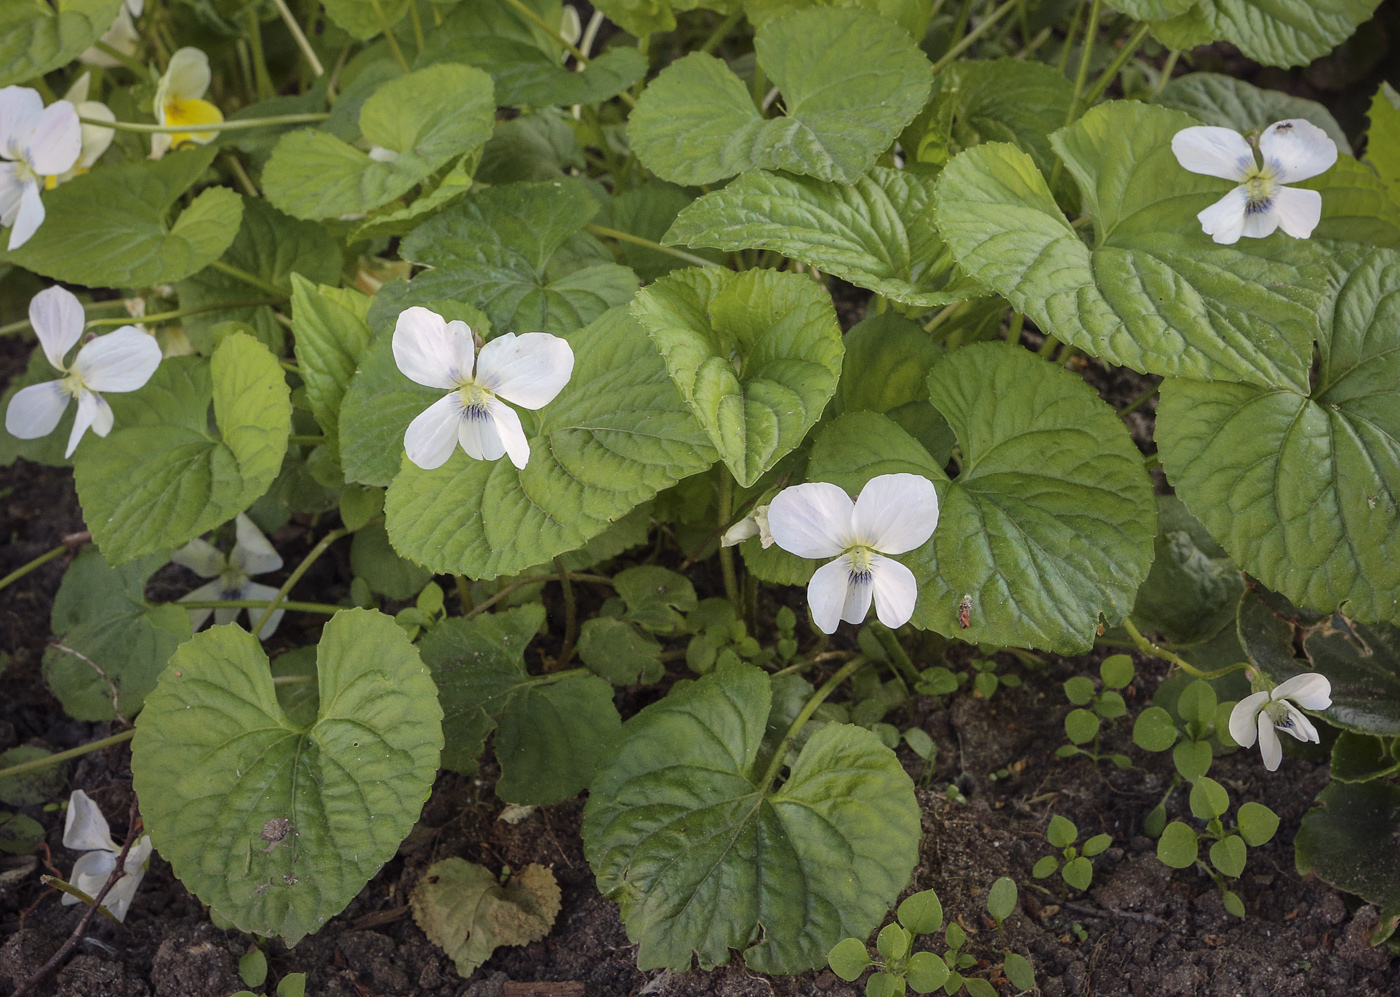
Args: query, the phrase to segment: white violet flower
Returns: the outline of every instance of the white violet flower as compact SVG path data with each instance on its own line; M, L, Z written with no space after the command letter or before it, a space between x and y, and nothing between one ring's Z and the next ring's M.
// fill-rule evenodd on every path
M547 333L503 334L484 344L477 356L472 330L461 320L450 321L426 308L415 305L399 314L391 346L399 370L418 384L451 392L416 417L405 432L404 444L409 459L422 469L437 469L449 459L458 443L472 459L494 461L507 454L518 469L526 467L531 449L518 415L505 401L533 411L551 402L571 379L575 357L567 341Z
M29 319L50 364L65 376L60 379L24 387L12 397L6 412L5 429L19 439L34 439L48 435L56 427L72 398L79 404L64 457L71 456L88 427L105 438L113 426L113 411L99 392L131 392L143 386L157 370L162 354L156 339L129 324L85 343L70 365L63 358L81 337L86 318L81 304L72 293L57 285L43 290L30 301Z
M226 556L206 540L196 538L172 555L172 561L189 569L201 577L215 579L184 596L180 601L233 600L269 601L277 595L279 588L250 581L250 576L279 570L284 562L264 535L246 514L240 512L235 519L236 541L230 553ZM190 609L192 629L197 631L213 612L217 625L232 623L244 609L230 607L215 609ZM275 632L285 612L279 608L273 612L257 636L264 641ZM263 609L247 609L250 625L261 616Z
M0 90L0 226L12 226L7 249L12 251L23 245L37 230L46 216L40 195L49 177L61 175L73 168L81 153L82 133L77 110L67 100L60 100L46 108L37 90L19 86L8 86Z
M98 807L82 790L75 790L71 795L65 821L63 844L68 848L87 852L75 862L70 878L70 884L93 898L100 892L114 870L122 847L112 840L108 823ZM123 875L106 895L102 904L118 921L124 921L136 891L146 871L146 866L153 849L149 835L144 835L130 848L123 866ZM80 903L79 898L66 893L60 902L65 906Z
M1279 228L1292 237L1308 238L1321 219L1321 193L1292 187L1284 185L1320 175L1335 165L1338 155L1336 146L1322 129L1303 119L1288 119L1269 126L1257 141L1263 164L1257 164L1253 147L1240 133L1219 126L1192 126L1175 133L1171 148L1181 166L1192 172L1236 181L1240 184L1197 216L1203 230L1218 244L1234 244L1241 237L1264 238Z
M761 546L765 549L771 547L775 541L770 531L768 522L769 504L757 507L748 515L731 526L723 535L720 542L721 546L734 546L752 537L759 537Z
M154 101L155 116L161 126L191 126L190 131L152 134L152 159L161 159L167 151L188 142L204 145L214 140L218 134L217 130L198 131L194 126L221 123L224 119L221 110L212 103L203 99L211 83L211 72L207 55L198 48L184 47L174 53L165 72L159 80Z
M101 43L127 56L134 56L139 48L140 37L133 20L139 17L144 9L144 0L125 0L112 23L100 38ZM78 62L108 68L113 68L122 64L117 58L98 48L94 45L78 55Z
M903 625L911 618L919 591L912 570L888 556L910 552L927 542L937 526L939 510L937 494L932 481L913 473L879 475L867 482L855 502L836 484L811 482L783 489L774 499L768 510L768 526L777 545L786 551L807 558L836 558L816 570L808 586L808 599L814 621L822 633L833 633L841 620L854 624L864 621L873 598L879 622L893 628Z
M49 178L46 185L49 189L88 171L110 146L115 136L115 129L81 123L81 146L79 156L71 168L62 174ZM84 72L69 89L63 99L73 104L80 118L113 121L117 119L108 106L100 102L88 99L91 80L91 72Z
M1244 748L1253 747L1257 738L1265 767L1271 772L1277 770L1282 758L1282 746L1276 731L1284 730L1300 741L1318 743L1319 735L1312 723L1297 707L1312 710L1322 710L1331 706L1330 681L1320 673L1303 673L1286 680L1270 691L1256 692L1239 701L1232 710L1229 721L1231 737Z

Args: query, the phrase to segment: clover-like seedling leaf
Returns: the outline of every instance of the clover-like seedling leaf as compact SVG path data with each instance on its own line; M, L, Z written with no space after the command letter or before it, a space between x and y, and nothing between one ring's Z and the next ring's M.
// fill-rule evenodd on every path
M1070 711L1063 722L1068 737L1073 744L1080 745L1091 741L1098 735L1101 723L1099 718L1091 711L1079 708Z
M484 579L522 571L584 545L659 491L710 466L716 454L705 433L681 397L643 329L622 309L615 309L587 327L567 335L577 361L570 382L554 401L536 414L529 464L518 470L509 460L477 461L459 450L440 468L426 472L406 460L389 489L385 508L389 536L399 553L433 569ZM342 440L349 449L348 410L342 412Z
M544 609L537 604L468 619L451 618L438 625L422 640L422 655L437 681L444 709L447 746L443 764L463 772L473 772L486 734L495 729L494 748L502 773L494 791L503 799L517 804L548 805L569 798L587 786L616 735L621 722L607 680L592 675L532 676L525 669L525 648L543 623Z
M1177 703L1177 710L1182 719L1192 724L1202 725L1213 722L1218 701L1216 692L1209 682L1196 678L1183 689Z
M1035 987L1035 979L1033 967L1027 958L1015 952L1006 952L1003 967L1005 974L1015 988L1019 990L1029 990Z
M1234 878L1243 874L1247 858L1247 847L1241 836L1230 835L1212 843L1208 853L1212 866L1223 875Z
M1072 821L1060 815L1052 815L1046 833L1047 841L1056 848L1066 848L1072 844L1078 836L1078 829Z
M1334 280L1328 301L1321 306L1322 328L1318 341L1321 363L1315 383L1262 385L1186 379L1164 381L1155 432L1164 465L1181 498L1242 569L1298 604L1331 608L1346 602L1348 615L1363 622L1400 623L1400 604L1393 596L1400 587L1400 506L1390 497L1400 493L1400 253L1384 249L1330 253L1326 259Z
M1056 206L1045 179L1027 154L1005 143L987 143L963 152L945 167L938 180L936 218L958 265L1005 296L1041 328L1097 357L1145 372L1304 389L1327 276L1310 250L1293 240L1249 240L1233 246L1216 246L1201 232L1194 215L1225 193L1221 181L1183 171L1170 150L1172 136L1196 123L1185 113L1133 103L1115 102L1097 107L1050 139L1079 186L1096 232L1091 249Z
M1032 871L1033 878L1042 879L1047 878L1055 872L1059 867L1060 861L1057 857L1052 855L1043 857L1036 862Z
M32 852L44 839L45 832L43 826L29 816L4 811L0 811L0 854L26 854Z
M145 584L150 575L169 561L165 553L150 555L113 569L95 547L83 549L66 572L51 610L50 624L56 640L44 652L44 676L69 715L88 722L113 720L115 707L128 717L136 715L174 650L191 635L189 611L171 603L153 604L145 599Z
M60 763L49 763L43 767L0 779L0 802L17 807L42 805L56 800L62 796L66 778L65 766ZM50 757L53 753L41 747L30 745L20 745L0 753L0 770Z
M1106 833L1103 833L1090 837L1085 843L1082 850L1083 855L1088 858L1094 857L1104 852L1112 844L1112 836Z
M827 723L807 740L784 782L776 786L756 767L772 699L768 675L750 665L732 665L677 689L627 722L616 750L592 783L583 826L586 854L604 894L619 901L630 938L639 944L639 966L684 969L696 957L703 968L728 962L732 950L742 951L748 966L761 972L797 972L823 965L832 946L844 937L866 938L908 879L917 858L918 812L911 782L894 755L872 732L845 724Z
M105 558L115 567L149 553L168 551L225 522L265 493L280 471L291 426L290 392L278 361L261 342L245 332L235 332L222 339L210 360L182 357L165 359L141 391L109 396L116 426L105 441L89 440L75 452L75 481L85 517Z
M1183 740L1173 748L1173 759L1176 769L1183 778L1193 782L1205 776L1211 765L1213 754L1209 741Z
M1011 878L1003 876L998 878L993 884L989 892L987 903L989 912L994 920L999 924L1007 918L1014 912L1017 900L1017 888L1015 883Z
M957 434L962 446L961 472L951 481L931 454L887 417L871 412L848 413L833 421L816 437L806 477L834 482L854 495L874 475L906 471L930 478L940 493L940 521L931 541L902 558L921 584L913 624L968 640L1050 648L1068 654L1091 646L1100 614L1114 620L1124 615L1150 562L1156 505L1139 455L1118 418L1079 378L1018 348L988 342L959 349L935 365L929 376L930 400ZM967 629L960 622L964 598L971 602Z
M711 183L753 168L781 170L850 184L862 176L924 105L930 90L929 64L906 31L870 10L818 6L764 22L755 34L755 56L782 93L785 114L764 120L741 81L720 59L695 51L666 67L648 87L628 120L631 146L644 166L661 178L682 185Z
M451 160L481 148L491 135L495 106L492 81L484 71L469 66L437 64L384 83L361 105L358 127L366 143L384 153L373 156L325 130L297 129L281 137L262 174L264 192L273 205L296 218L323 219L365 213L401 196Z
M1158 841L1157 854L1161 861L1172 868L1181 869L1187 868L1195 862L1198 854L1198 836L1194 830L1181 821L1174 821L1167 825Z
M520 946L545 937L552 927L561 907L561 892L552 870L533 862L514 874L504 887L499 884L496 876L486 867L452 856L430 865L409 896L415 922L435 945L443 949L454 962L460 977L467 978L500 946Z
M1264 844L1273 838L1279 825L1279 817L1268 806L1251 801L1241 805L1237 812L1237 822L1241 836L1247 845L1256 847Z
M960 272L935 228L933 218L933 179L917 174L877 166L852 184L750 170L722 189L703 196L683 209L665 237L668 243L736 251L750 248L769 249L904 304L926 307L983 296L983 287Z
M293 722L279 704L266 657L255 638L234 625L215 626L179 647L138 719L131 764L148 832L177 877L221 918L247 932L282 936L290 945L318 929L345 906L392 855L412 827L432 787L442 746L441 717L434 685L417 652L390 616L359 608L338 613L325 626L317 651L318 712L308 723Z
M915 934L931 934L939 930L943 922L943 912L941 903L935 891L925 890L911 895L901 902L897 910L897 916L900 924Z
M1085 676L1074 676L1063 683L1064 692L1069 702L1077 706L1087 706L1093 699L1095 688L1092 680Z
M123 0L60 0L55 11L47 5L39 6L32 3L5 4L0 10L0 86L26 82L68 63L103 35L117 15Z
M904 959L907 955L912 942L912 935L907 929L896 923L891 923L884 926L878 934L876 941L877 950L883 960L889 961Z
M1076 889L1083 891L1088 889L1092 879L1092 863L1082 855L1067 861L1060 871L1062 877L1067 884Z
M864 942L857 938L848 937L837 943L828 953L827 961L833 973L842 979L850 982L856 980L872 962Z
M240 227L242 200L232 190L219 186L208 187L197 195L171 224L168 216L179 197L195 183L213 159L215 147L172 153L159 161L109 165L78 176L43 195L46 217L36 233L19 248L0 254L0 260L55 279L95 287L136 287L180 281L217 260L232 243Z
M1208 777L1201 777L1194 782L1190 791L1189 802L1193 815L1202 820L1209 820L1222 816L1229 808L1229 799L1227 791L1215 780Z
M1134 676L1134 669L1131 657L1123 654L1109 656L1100 664L1100 674L1106 688L1114 690L1122 689L1131 684Z
M905 977L882 971L874 974L868 979L865 990L866 997L902 997L906 991L906 982Z
M944 985L948 980L950 972L945 962L937 955L931 952L917 952L909 958L906 978L909 988L918 993L931 993Z
M639 293L629 311L647 330L680 392L739 484L747 488L799 443L816 422L836 388L844 354L837 317L827 293L801 275L761 269L736 273L719 268L694 268L669 274Z

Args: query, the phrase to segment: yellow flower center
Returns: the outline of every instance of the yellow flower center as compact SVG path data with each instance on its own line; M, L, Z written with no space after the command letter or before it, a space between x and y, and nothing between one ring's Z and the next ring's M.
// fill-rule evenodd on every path
M222 113L214 104L201 99L171 99L164 102L162 123L168 126L193 126L219 123L224 120ZM190 131L170 134L172 148L176 148L185 143L207 144L217 136L218 131L197 131L192 127Z
M876 552L868 546L863 544L857 544L849 549L848 553L851 559L851 566L850 573L853 578L865 578L870 576L872 563Z
M489 406L490 400L494 398L494 394L475 380L468 380L459 389L459 395L464 409L473 416L480 416L485 414Z
M1280 186L1273 171L1267 165L1263 167L1251 166L1246 173L1243 183L1247 195L1246 214L1256 214L1267 210L1272 206Z
M61 389L75 399L80 397L83 393L89 390L83 381L81 375L75 371L70 373L60 381Z

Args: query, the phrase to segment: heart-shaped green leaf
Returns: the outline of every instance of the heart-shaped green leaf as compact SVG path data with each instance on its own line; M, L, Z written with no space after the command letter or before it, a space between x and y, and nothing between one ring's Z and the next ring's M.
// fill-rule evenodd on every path
M755 35L756 58L783 95L785 114L766 120L755 107L743 83L720 59L696 51L674 62L649 85L628 120L632 147L643 164L660 178L683 185L711 183L754 168L787 171L851 184L866 172L927 101L931 80L928 62L906 31L879 15L859 8L816 7L764 22Z
M1389 913L1400 909L1400 850L1377 846L1377 842L1388 842L1400 833L1400 786L1380 780L1356 784L1333 782L1317 796L1317 806L1304 817L1294 842L1296 867L1300 875L1315 874L1326 883L1376 904Z
M892 753L867 729L828 723L809 738L783 784L775 787L771 775L755 769L773 694L767 674L742 664L707 675L628 720L616 751L592 785L582 824L586 853L603 893L618 901L641 968L688 969L694 956L703 969L728 962L732 950L742 951L748 967L763 973L793 973L822 966L831 947L845 936L867 937L907 882L917 857L919 821L912 783Z
M411 829L431 789L442 746L441 717L434 686L415 649L391 616L358 609L340 612L326 624L317 651L319 711L311 724L295 724L279 706L267 659L255 638L234 625L213 627L178 649L141 715L133 745L132 771L147 827L157 848L184 884L221 917L246 932L280 936L291 946L339 912L391 856Z
M1372 16L1380 0L1196 0L1194 6L1179 15L1153 23L1153 34L1170 48L1189 48L1219 40L1229 41L1250 58L1266 65L1285 67L1303 65L1329 53Z
M267 491L281 468L291 421L290 394L281 367L265 346L245 332L225 336L209 361L192 358L166 358L146 386L134 393L109 395L116 427L107 439L85 438L75 455L75 480L84 515L106 559L115 566L145 554L170 550L230 519ZM211 402L214 409L213 430L208 412Z
M1155 430L1163 464L1180 497L1242 568L1297 604L1329 611L1346 601L1348 614L1364 621L1400 621L1395 593L1400 590L1400 254L1384 250L1337 252L1328 259L1334 282L1329 301L1322 307L1321 362L1315 387L1262 387L1237 383L1173 380L1163 383Z
M1219 73L1197 72L1178 77L1166 85L1156 97L1154 103L1186 112L1205 125L1230 128L1245 134L1262 131L1279 120L1302 118L1323 129L1340 149L1350 149L1349 140L1330 112L1319 103L1275 90L1262 89L1240 79Z
M927 307L984 295L982 286L959 272L933 224L933 180L920 175L878 167L851 185L752 170L719 191L704 196L682 211L665 238L667 242L735 251L748 248L770 249L905 304Z
M943 171L938 182L936 217L945 240L962 268L997 290L1045 331L1107 361L1162 375L1238 380L1265 385L1305 386L1326 276L1310 249L1281 234L1232 246L1215 246L1193 216L1228 191L1228 183L1181 169L1169 147L1173 134L1196 123L1185 113L1119 101L1091 109L1078 123L1053 135L1051 141L1080 187L1086 211L1094 219L1095 243L1091 250L1057 207L1045 181L1029 156L1003 143L984 144L958 155Z
M957 350L934 367L929 377L930 401L944 415L961 443L961 471L951 482L925 449L885 416L860 412L838 418L815 440L807 480L834 482L853 495L874 475L909 471L931 479L939 492L940 518L931 541L903 558L921 584L912 622L917 626L971 641L1081 653L1092 645L1101 615L1111 624L1125 616L1151 562L1157 507L1139 454L1119 419L1082 380L1020 349L998 344L978 344ZM970 606L967 628L960 623L962 605Z
M292 274L292 321L298 365L312 411L329 441L338 442L341 403L359 364L368 348L371 336L365 320L371 299L355 291L315 284L298 274Z
M387 495L386 512L390 539L401 554L435 569L484 579L519 572L583 545L658 491L708 467L716 457L712 445L676 389L643 328L620 307L567 336L577 361L570 382L553 402L535 414L529 463L519 471L508 460L474 461L459 450L440 468L426 472L405 460Z
M836 389L843 353L839 323L828 293L802 275L759 269L736 273L719 268L692 268L665 276L640 292L629 310L651 336L679 390L738 482L745 488L799 443L815 423Z

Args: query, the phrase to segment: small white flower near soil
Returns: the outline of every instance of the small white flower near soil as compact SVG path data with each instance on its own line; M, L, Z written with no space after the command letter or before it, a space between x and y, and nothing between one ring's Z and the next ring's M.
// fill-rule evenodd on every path
M1256 692L1239 701L1232 710L1229 722L1230 735L1244 748L1252 747L1257 739L1266 769L1272 772L1279 767L1282 757L1282 746L1276 731L1286 731L1300 741L1318 743L1319 735L1313 724L1297 707L1312 710L1323 710L1331 705L1329 679L1318 673L1304 673L1286 680L1270 691Z
M93 898L100 892L114 870L122 849L111 837L109 824L95 803L80 789L71 794L66 816L63 840L64 847L87 852L75 862L70 878L70 884ZM129 851L123 866L124 873L104 898L102 905L119 921L123 922L144 874L153 847L149 835L144 835ZM78 897L65 893L61 901L64 906L81 902Z
M244 600L251 601L270 601L278 594L278 587L252 582L250 576L279 570L284 561L263 534L246 514L240 512L235 519L236 543L227 556L205 540L196 538L172 555L172 561L189 569L202 577L215 579L184 596L181 601ZM229 607L214 609L190 609L192 629L197 631L213 612L217 625L232 623L244 609ZM257 635L264 641L274 633L284 614L280 608L273 612ZM247 610L250 623L255 622L264 611L260 608L251 608Z

